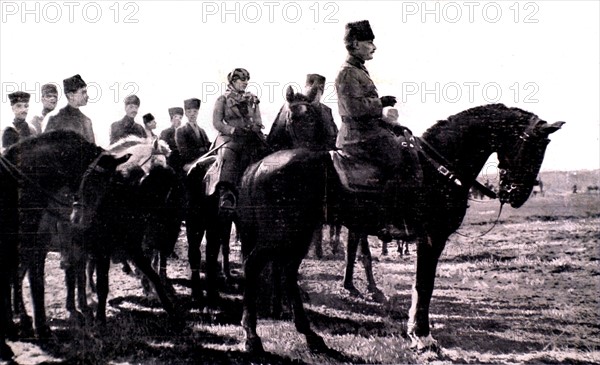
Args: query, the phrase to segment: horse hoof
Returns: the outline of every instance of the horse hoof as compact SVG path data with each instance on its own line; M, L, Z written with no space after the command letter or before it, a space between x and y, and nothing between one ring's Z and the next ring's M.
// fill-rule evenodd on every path
M384 293L378 289L374 291L370 291L371 293L371 300L377 303L383 304L384 303L388 300L387 299Z
M14 353L10 347L5 343L1 343L3 344L0 344L0 360L5 361L9 361L14 357Z
M324 353L328 351L329 349L328 347L321 336L314 334L316 335L311 335L306 337L308 346L310 351L314 353Z
M262 343L261 339L258 337L254 337L252 338L247 338L245 344L245 351L249 353L256 354L262 354L265 352Z
M347 294L353 297L361 297L361 295L359 291L352 285L344 285L344 289L346 290Z
M417 351L417 353L422 354L426 352L432 352L441 355L442 349L438 344L436 340L430 335L423 337L417 336L413 334L409 334L410 339L411 337L412 342L410 346L413 350Z

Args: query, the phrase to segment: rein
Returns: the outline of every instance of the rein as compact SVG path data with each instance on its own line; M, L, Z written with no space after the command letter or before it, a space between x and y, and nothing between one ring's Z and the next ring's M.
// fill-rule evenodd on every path
M56 196L45 189L38 183L33 180L26 175L16 166L4 156L0 154L0 165L9 173L12 178L20 184L23 185L23 183L29 184L45 195L48 199L62 206L66 207L70 207L72 203L67 203L55 197Z
M459 186L464 186L458 176L450 170L451 165L443 155L438 152L435 148L422 138L418 137L414 137L417 146L427 160L442 176L446 177L449 181L454 183ZM455 233L463 237L469 238L473 239L483 237L494 229L499 221L504 203L501 202L499 211L497 216L491 227L486 231L479 235L475 236L471 236L463 234L457 231ZM497 199L497 194L479 182L475 178L473 185L485 195L492 199ZM435 158L431 157L422 147L421 144L425 145L435 156L438 159L442 161L442 163L438 162Z
M480 238L487 234L493 230L497 224L501 215L502 210L504 205L505 204L501 202L499 211L497 216L491 227L486 231L483 233L479 235L473 236L463 234L457 231L455 233L460 236L467 238L473 239Z

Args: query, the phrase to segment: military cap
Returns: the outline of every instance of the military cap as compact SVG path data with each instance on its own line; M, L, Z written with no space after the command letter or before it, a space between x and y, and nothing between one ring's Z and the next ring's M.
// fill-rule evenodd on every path
M138 106L139 108L140 104L140 99L135 95L128 95L124 100L124 104L126 105L133 104Z
M155 120L154 116L150 113L146 113L148 114L143 115L143 120L144 124L147 124Z
M324 76L317 74L308 74L306 80L306 86L311 86L309 87L317 86L324 87L326 79Z
M244 78L247 80L251 79L250 78L250 74L246 69L242 68L236 68L228 74L227 77L228 82L231 83L238 79Z
M17 103L28 103L30 99L30 94L25 92L20 91L16 91L8 95L9 99L10 99L11 105L13 105Z
M84 80L83 80L79 74L78 74L63 80L64 93L66 94L70 92L75 92L80 89L87 86L87 85Z
M370 41L375 39L374 33L373 33L368 20L361 20L363 21L353 22L346 24L345 29L344 41L347 43L354 41Z
M184 103L184 108L187 109L200 109L201 102L199 99L195 98L190 98L192 99L185 100Z
M44 84L41 89L42 96L47 95L58 95L58 92L57 87L53 84Z
M169 108L168 110L170 118L173 118L173 116L178 114L182 116L184 115L184 113L183 108L179 107L171 107L173 108Z

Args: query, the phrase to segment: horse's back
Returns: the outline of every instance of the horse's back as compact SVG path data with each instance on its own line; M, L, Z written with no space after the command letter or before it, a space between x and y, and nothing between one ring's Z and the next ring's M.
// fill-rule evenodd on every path
M260 237L262 241L276 241L285 240L306 233L311 234L312 230L317 223L322 220L322 207L324 202L328 164L327 154L302 149L278 151L264 158L247 169L242 180L238 210L241 225L245 228L241 231L255 237Z

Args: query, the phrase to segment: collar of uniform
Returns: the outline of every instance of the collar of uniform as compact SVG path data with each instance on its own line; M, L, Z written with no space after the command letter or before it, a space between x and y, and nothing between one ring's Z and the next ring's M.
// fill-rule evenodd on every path
M356 67L359 68L364 71L368 74L368 72L364 64L365 64L365 61L353 55L348 55L346 62L351 65Z
M65 112L73 114L80 113L82 112L77 108L74 107L69 104L67 104L64 108Z

